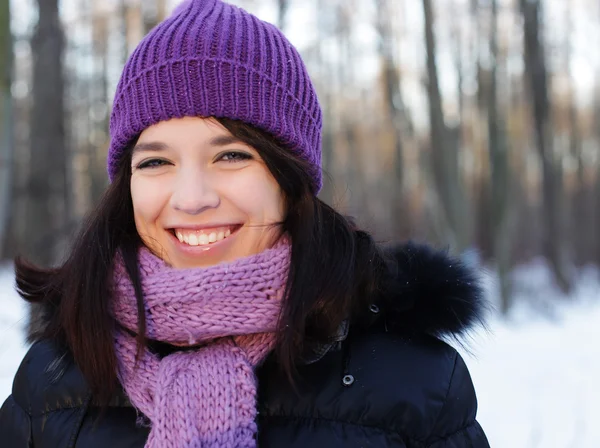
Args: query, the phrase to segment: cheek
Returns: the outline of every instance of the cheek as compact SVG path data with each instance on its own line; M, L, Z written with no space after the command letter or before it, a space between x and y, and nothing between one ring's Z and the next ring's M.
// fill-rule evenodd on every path
M283 193L280 188L278 184L275 184L273 203L274 203L273 210L275 217L278 221L283 221L286 213L286 205Z
M131 186L131 194L134 213L136 225L138 229L145 228L158 218L162 209L163 200L162 196L165 196L165 190L156 185L159 182L154 182L143 179L132 177Z
M261 170L257 172L247 173L243 176L237 176L233 181L228 184L230 193L229 196L233 198L238 207L243 210L254 219L268 222L282 220L284 211L284 200L279 186L273 177L266 171Z

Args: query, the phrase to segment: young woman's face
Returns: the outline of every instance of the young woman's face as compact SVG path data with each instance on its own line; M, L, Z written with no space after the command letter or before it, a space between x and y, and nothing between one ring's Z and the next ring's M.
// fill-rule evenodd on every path
M205 267L258 253L272 246L281 235L279 223L284 219L284 198L280 188L256 150L238 140L214 119L184 118L161 122L146 129L140 136L132 154L131 190L136 228L145 245L157 255L176 268Z

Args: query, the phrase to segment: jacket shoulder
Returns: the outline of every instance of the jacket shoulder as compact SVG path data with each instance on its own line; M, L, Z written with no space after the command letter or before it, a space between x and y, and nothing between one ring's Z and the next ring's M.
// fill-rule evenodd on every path
M136 425L137 413L124 398L117 396L111 401L108 412L102 413L101 409L92 402L90 390L82 374L73 361L69 351L51 340L42 340L33 344L25 356L16 375L13 387L13 392L0 411L0 436L9 440L9 446L83 446L87 447L126 446L143 446L148 436L148 428ZM99 416L102 415L102 425L97 425Z
M460 258L450 256L448 252L413 243L407 243L386 248L386 260L389 264L388 275L379 294L360 303L367 308L353 316L341 342L341 350L331 350L316 362L301 367L298 394L287 384L287 380L278 372L276 362L262 369L259 376L259 391L262 422L284 421L309 422L306 427L316 424L347 428L354 425L374 437L385 433L390 439L415 442L419 446L471 446L480 448L489 447L484 434L476 420L477 399L467 366L457 350L444 341L463 338L476 324L484 324L487 308L479 273Z
M370 395L379 397L381 415L374 416L374 420L424 443L447 443L446 438L452 437L471 441L473 446L487 446L487 440L476 420L477 402L475 391L467 366L457 350L444 341L453 341L463 346L466 337L477 326L485 327L486 316L492 310L482 285L482 273L465 259L427 245L409 242L387 247L386 251L389 267L389 280L383 293L372 300L370 309L364 311L351 342L353 357L360 365L356 367L366 378Z
M27 352L17 372L13 385L12 396L16 403L31 416L35 416L57 410L83 406L91 393L81 372L73 362L68 349L62 347L55 341L48 339L44 339L34 343Z
M475 391L466 363L456 349L445 342L429 335L419 335L409 336L382 332L358 335L348 341L351 345L346 371L353 379L353 386L360 390L360 396L369 400L356 400L354 412L369 420L369 424L402 434L412 440L428 443L452 437L463 431L472 431L485 438L476 420L477 402Z
M302 366L296 392L289 384L287 380L278 370L275 362L263 366L259 374L259 399L262 428L285 424L300 433L311 432L311 428L327 426L335 431L350 431L359 438L375 439L379 437L424 446L464 446L464 442L478 448L487 448L488 444L484 434L476 420L477 402L472 382L466 365L457 351L445 342L428 335L405 336L392 332L356 332L351 330L347 339L342 343L341 350L331 352L315 363Z

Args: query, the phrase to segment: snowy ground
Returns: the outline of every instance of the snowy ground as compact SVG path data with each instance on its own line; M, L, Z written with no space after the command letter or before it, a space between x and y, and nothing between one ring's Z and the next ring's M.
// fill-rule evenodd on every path
M491 332L475 334L468 353L463 353L471 371L479 399L479 420L488 435L492 448L600 448L600 285L596 270L582 271L575 294L569 298L561 297L548 285L552 284L542 263L537 263L519 271L516 276L518 284L518 305L508 320L493 318L490 327ZM0 270L0 403L10 392L12 379L27 348L23 340L24 307L14 291L12 275L9 269Z
M27 347L24 341L23 332L26 322L25 315L26 307L24 303L14 291L14 280L12 270L0 265L0 401L3 401L10 393L12 386L12 380L21 360L25 353Z

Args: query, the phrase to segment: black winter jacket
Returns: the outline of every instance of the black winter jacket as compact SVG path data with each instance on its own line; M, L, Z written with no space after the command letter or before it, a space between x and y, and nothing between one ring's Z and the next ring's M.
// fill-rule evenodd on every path
M459 336L482 317L484 305L476 277L457 260L424 247L410 244L393 250L397 264L393 300L383 300L370 306L363 322L347 325L340 331L338 343L316 352L314 358L300 367L301 379L296 393L280 372L272 356L258 369L258 446L300 448L369 447L424 448L489 448L486 436L476 420L477 401L467 367L455 349L440 340L439 336ZM25 357L15 379L12 393L0 411L0 446L8 448L135 448L144 446L149 429L136 424L138 415L121 390L115 397L104 416L98 422L99 409L92 401L83 376L70 359L69 353L50 340L35 342Z

